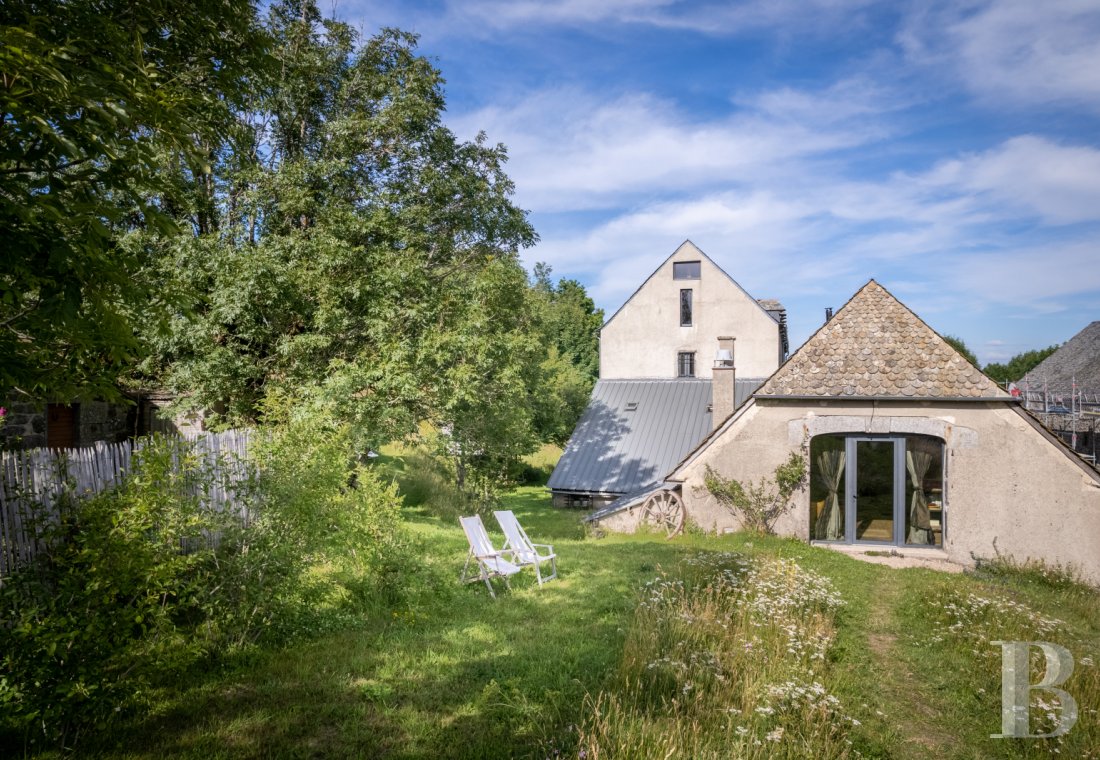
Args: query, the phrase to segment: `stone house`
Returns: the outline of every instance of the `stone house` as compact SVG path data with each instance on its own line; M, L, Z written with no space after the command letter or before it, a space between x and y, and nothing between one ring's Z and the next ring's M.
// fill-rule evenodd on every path
M555 506L602 507L661 482L661 477L711 430L714 419L723 419L748 397L787 357L786 312L778 301L757 301L690 241L686 241L663 262L603 325L600 336L600 375L589 402L548 483Z
M63 448L79 448L98 442L116 442L153 432L171 432L186 433L201 430L201 418L173 418L165 409L174 398L171 394L160 392L145 392L131 396L130 403L95 400L78 400L68 404L50 404L19 400L0 402L6 413L0 429L0 449Z
M1072 451L1014 398L973 366L904 305L873 280L863 287L742 405L665 476L665 487L678 491L687 517L706 529L721 532L740 528L737 518L718 504L703 484L707 469L743 483L770 476L795 451L807 462L807 482L775 525L776 532L817 543L843 545L856 549L897 550L966 564L997 555L1075 567L1093 584L1100 580L1100 473ZM602 527L633 531L640 514L630 507L597 516Z

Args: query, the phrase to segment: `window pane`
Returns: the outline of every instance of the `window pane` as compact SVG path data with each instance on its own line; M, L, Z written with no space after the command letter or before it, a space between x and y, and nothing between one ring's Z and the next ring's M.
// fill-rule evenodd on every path
M678 375L681 377L694 377L694 359L695 355L694 352L680 352L678 355Z
M854 514L854 531L856 541L867 541L895 543L895 456L897 440L891 439L855 440L855 462L848 464L855 478L854 490L855 505Z
M695 261L693 262L675 262L673 266L674 268L674 279L679 280L696 280L700 279L700 262Z
M682 289L680 292L680 326L692 326L692 289Z
M943 443L940 439L926 436L906 436L905 468L905 540L906 544L942 547L943 533Z
M845 537L845 487L847 466L845 460L845 439L839 436L819 435L811 440L810 452L811 456L810 469L811 476L810 489L810 535L812 540L842 541Z

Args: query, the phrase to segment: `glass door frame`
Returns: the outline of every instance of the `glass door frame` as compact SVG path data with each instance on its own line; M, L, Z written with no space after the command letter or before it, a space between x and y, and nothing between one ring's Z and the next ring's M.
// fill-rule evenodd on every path
M906 513L905 508L905 485L907 476L905 466L905 436L864 434L845 436L846 461L850 463L850 472L852 476L845 479L845 543L855 545L904 546ZM892 492L893 498L892 541L857 539L856 535L857 523L857 504L856 493L859 477L859 465L857 447L858 442L889 442L893 444L892 461Z

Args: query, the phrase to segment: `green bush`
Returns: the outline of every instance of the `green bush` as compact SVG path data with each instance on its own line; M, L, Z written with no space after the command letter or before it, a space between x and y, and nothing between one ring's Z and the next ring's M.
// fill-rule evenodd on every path
M170 442L155 439L138 455L134 472L119 489L81 502L63 504L56 519L41 513L35 515L50 549L40 552L31 565L5 580L0 590L0 609L6 634L2 660L5 676L0 685L0 702L5 705L2 721L7 729L34 727L50 739L71 747L83 731L102 726L138 701L155 673L178 670L202 654L207 642L187 634L187 612L201 605L208 551L181 552L181 542L202 537L202 531L219 529L223 515L204 515L193 487L201 476L197 461L188 456L176 457Z
M400 593L403 543L399 529L396 488L384 485L371 470L353 464L347 429L319 428L304 423L288 425L254 443L248 477L237 489L240 512L209 509L203 496L214 483L213 473L180 442L155 438L141 451L131 475L116 490L64 507L60 519L39 515L50 548L0 586L0 624L6 632L0 659L0 743L6 732L72 748L84 732L100 729L122 714L141 708L150 689L205 656L231 651L263 639L276 640L335 627Z

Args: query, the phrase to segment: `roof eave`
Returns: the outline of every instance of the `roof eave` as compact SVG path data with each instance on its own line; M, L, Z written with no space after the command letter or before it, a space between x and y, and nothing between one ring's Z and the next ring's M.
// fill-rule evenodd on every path
M1021 404L1022 398L1007 396L988 396L974 397L952 396L912 396L824 395L799 395L753 394L752 398L760 400L799 401L889 401L912 402L998 402L1014 404Z

